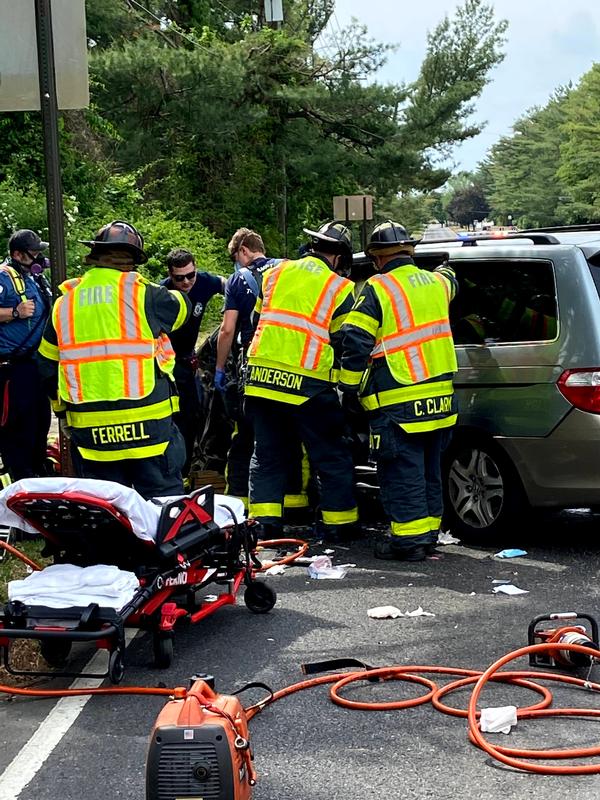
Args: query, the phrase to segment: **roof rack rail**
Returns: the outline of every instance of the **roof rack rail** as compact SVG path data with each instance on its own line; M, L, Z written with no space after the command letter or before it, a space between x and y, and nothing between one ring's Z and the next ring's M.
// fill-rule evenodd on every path
M532 242L537 245L550 244L560 244L559 240L548 232L533 230L529 233L523 230L516 233L510 233L499 235L483 235L466 238L441 239L422 241L416 246L423 245L434 245L451 243L458 244L462 246L476 246L479 241L494 241L499 242L507 240L527 240Z
M549 233L585 231L600 231L600 223L589 223L587 224L578 224L559 226L544 227L525 229L519 231L519 233L538 232L549 232Z

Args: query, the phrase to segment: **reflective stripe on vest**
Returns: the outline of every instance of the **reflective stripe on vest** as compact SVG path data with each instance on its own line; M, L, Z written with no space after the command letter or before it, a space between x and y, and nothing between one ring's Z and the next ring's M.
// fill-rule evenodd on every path
M295 262L284 262L266 273L263 285L263 305L257 329L249 350L249 358L265 359L309 371L329 373L333 363L329 328L339 295L349 286L349 282L334 273L320 260L310 256ZM301 292L302 302L297 303L289 298L299 296ZM270 329L271 333L268 342L264 333ZM273 329L279 329L279 334L272 336Z
M25 282L23 276L15 268L8 265L1 265L0 269L10 277L15 293L21 298L21 302L27 300Z
M426 381L438 375L456 370L456 359L448 316L448 288L439 275L427 273L427 279L422 277L417 267L403 267L388 273L375 276L369 280L380 301L384 317L371 355L372 359L385 358L391 373L398 382L405 385Z
M161 360L167 363L170 358L169 348L163 353L163 344L155 341L144 312L145 282L136 272L119 273L106 269L93 269L83 277L65 282L61 287L64 294L55 304L54 319L60 360L59 383L60 394L67 401L76 404L101 400L140 399L150 394L155 386L155 357L161 349Z

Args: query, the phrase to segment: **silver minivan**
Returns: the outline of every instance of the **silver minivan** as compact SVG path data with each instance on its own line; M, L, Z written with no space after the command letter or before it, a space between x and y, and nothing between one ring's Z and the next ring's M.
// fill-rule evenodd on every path
M447 258L457 274L461 290L450 309L459 366L455 384L459 405L459 421L445 459L446 523L461 537L482 543L522 521L531 507L553 509L600 506L600 225L585 226L531 230L499 237L466 237L456 240L422 244L417 247L415 260L423 266Z

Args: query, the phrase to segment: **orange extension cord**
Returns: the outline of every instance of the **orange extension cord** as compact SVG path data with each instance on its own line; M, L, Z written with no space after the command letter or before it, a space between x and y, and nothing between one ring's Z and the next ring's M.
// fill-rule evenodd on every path
M467 719L469 740L495 759L514 768L540 774L578 775L600 773L600 764L570 765L541 765L525 759L576 759L600 755L600 746L552 750L530 750L496 746L487 741L479 729L477 704L482 691L488 682L503 682L530 689L543 698L536 704L516 709L518 719L530 719L565 716L578 717L600 717L600 708L550 708L553 698L549 689L536 682L541 680L561 683L600 693L600 684L572 676L548 672L522 671L497 672L506 664L516 659L534 653L573 652L589 656L591 665L600 659L597 650L577 644L550 641L521 648L506 654L483 672L460 668L425 665L411 665L393 666L342 673L333 673L302 681L280 689L267 698L245 709L249 720L273 703L300 691L331 683L329 695L334 703L347 708L363 710L399 710L430 703L442 713ZM187 688L113 687L85 689L45 690L14 687L0 684L0 694L50 698L90 695L156 695L179 699L185 698L188 692ZM341 691L350 684L372 680L412 682L425 687L426 691L418 697L406 700L385 702L352 701L342 696ZM307 543L297 539L282 539L259 542L260 546L270 548L293 544L298 546L298 550L274 562L280 564L290 563L305 553L308 547ZM474 683L467 710L455 708L441 701L443 696ZM434 674L461 677L441 687L418 673ZM22 559L36 570L41 568L7 543L0 542L0 546Z

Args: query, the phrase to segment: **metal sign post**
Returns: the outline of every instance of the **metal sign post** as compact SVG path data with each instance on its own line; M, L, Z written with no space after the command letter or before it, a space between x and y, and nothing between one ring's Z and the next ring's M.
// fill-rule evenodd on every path
M66 258L64 224L64 213L60 172L60 162L57 94L51 10L51 0L35 0L35 12L40 100L46 173L46 193L51 265L51 278L53 294L57 295L57 286L66 279Z

